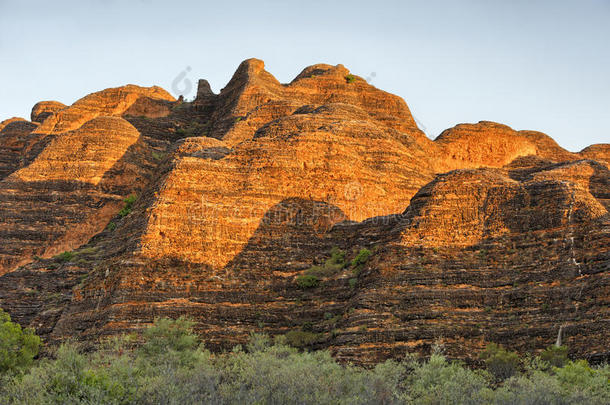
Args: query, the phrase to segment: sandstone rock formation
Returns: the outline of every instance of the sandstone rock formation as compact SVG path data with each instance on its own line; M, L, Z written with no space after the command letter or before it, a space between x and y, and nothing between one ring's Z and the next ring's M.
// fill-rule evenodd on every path
M176 101L162 89L128 86L96 92L67 107L49 102L38 103L32 112L32 123L22 120L3 124L0 133L0 272L0 305L22 324L33 326L51 343L73 337L94 344L100 337L142 328L158 316L191 315L209 348L220 349L244 342L252 330L277 335L302 329L312 336L311 348L329 348L340 359L369 364L413 351L425 354L440 339L451 356L467 359L487 342L494 341L519 350L538 350L552 343L561 324L572 354L599 360L608 358L608 274L610 259L608 145L595 145L578 153L567 152L542 132L518 131L497 123L459 124L431 141L419 130L404 100L375 88L340 65L314 65L303 70L291 83L281 84L265 70L262 60L243 61L225 88L216 96L202 79L194 102ZM364 248L373 252L367 262L319 274L317 286L301 288L296 279L314 265L323 265L333 247L343 249L349 262ZM136 203L122 201L130 194L138 194ZM75 251L57 258L57 253Z
M146 183L141 181L151 174L151 143L130 124L120 116L141 98L173 101L169 94L157 87L148 89L130 85L121 88L109 89L86 96L69 107L57 109L58 104L38 103L31 115L36 118L54 109L41 124L22 121L11 122L1 130L0 161L0 240L0 275L30 261L34 255L48 257L80 246L105 227L110 219L122 205L122 199L131 193L142 189Z
M34 105L31 112L31 121L33 122L42 123L45 119L54 114L67 107L64 104L57 101L41 101Z

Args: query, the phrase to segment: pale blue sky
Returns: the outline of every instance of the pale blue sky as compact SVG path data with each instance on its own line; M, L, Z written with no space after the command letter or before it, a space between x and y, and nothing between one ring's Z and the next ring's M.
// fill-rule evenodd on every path
M373 85L403 97L430 138L458 123L490 120L505 123L516 129L540 130L552 136L564 147L575 152L592 143L610 142L610 0L536 1L493 1L475 0L453 1L269 1L179 2L161 1L16 1L0 0L0 120L14 116L27 117L34 102L53 99L69 104L90 92L129 83L147 86L157 84L172 92L172 81L189 66L186 78L195 83L198 78L207 78L216 93L227 83L240 61L253 56L265 60L267 70L286 83L307 66L316 63L343 64L355 74L370 78Z

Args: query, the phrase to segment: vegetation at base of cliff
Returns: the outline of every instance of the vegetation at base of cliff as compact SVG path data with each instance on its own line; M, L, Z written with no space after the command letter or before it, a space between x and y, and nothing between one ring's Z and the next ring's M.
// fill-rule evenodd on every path
M20 325L12 321L9 315L0 308L0 376L16 374L26 369L32 365L34 357L38 354L41 342L39 337L35 335L31 329L22 329Z
M16 361L8 361L9 366L0 370L0 404L307 404L605 404L610 402L610 366L592 368L584 360L568 361L561 367L554 366L539 357L519 359L514 375L500 381L487 370L472 370L457 362L448 361L437 348L426 361L408 355L401 361L389 360L370 369L338 364L327 351L303 352L287 345L288 335L276 337L274 344L267 335L253 334L245 349L238 345L229 353L213 354L206 350L193 331L193 323L183 317L177 320L159 319L139 337L131 335L104 340L96 352L83 354L75 344L64 344L56 350L52 359L32 360L37 351L37 344L23 342L24 332L4 316L0 326L2 335L0 357L1 365L16 352L24 354ZM489 360L495 356L513 361L500 346L492 345L481 356ZM564 350L549 349L552 358L562 358ZM13 351L27 346L31 349Z
M319 340L322 334L310 332L311 331L291 331L281 336L283 339L275 340L280 343L284 343L295 348L304 348L310 346L318 340Z

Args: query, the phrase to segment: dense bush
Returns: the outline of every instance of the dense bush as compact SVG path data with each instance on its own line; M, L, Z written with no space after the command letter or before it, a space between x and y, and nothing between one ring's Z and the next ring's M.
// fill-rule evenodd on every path
M12 374L20 372L30 366L34 358L38 353L40 345L40 338L34 334L32 330L28 329L23 330L19 324L12 322L10 316L0 308L0 376L4 374Z
M296 282L299 287L304 289L317 287L319 284L319 280L317 276L308 274L304 274L306 275L301 275L297 276L296 281Z
M365 248L362 248L358 253L352 260L351 262L351 266L353 270L356 275L360 272L363 266L365 265L372 253L371 251Z
M285 339L285 343L293 347L298 348L303 348L311 345L319 339L320 335L309 331L290 331L284 335Z
M520 361L517 353L507 351L501 347L493 343L490 343L481 354L480 357L485 363L488 371L495 377L497 381L502 381L515 375L516 375L519 369Z
M274 345L266 335L253 334L245 351L239 345L230 353L213 355L202 347L188 320L182 318L176 321L161 319L145 331L140 339L130 336L105 341L95 353L82 354L75 345L62 345L51 359L39 360L24 373L17 373L0 382L0 404L319 404L606 404L610 402L610 367L592 368L585 361L567 362L564 367L549 367L549 363L539 359L524 367L523 372L497 385L493 376L484 370L472 370L456 362L451 362L436 351L426 362L409 356L402 361L387 361L370 369L338 364L327 351L302 352L285 344L289 340L298 336L294 334L276 338ZM487 351L490 358L504 352L496 346Z
M65 251L55 256L54 259L60 262L68 262L74 258L75 254L73 252L67 251Z
M133 195L130 195L124 199L124 204L123 208L119 211L119 215L120 217L124 217L130 214L132 210L133 206L137 199L137 195L131 194Z
M566 346L557 346L553 345L544 350L540 355L540 358L544 361L555 367L563 367L568 361L567 350L568 350Z
M345 252L336 247L331 250L331 257L327 259L323 265L314 265L307 270L304 274L319 277L327 277L331 276L335 274L346 266L345 257Z

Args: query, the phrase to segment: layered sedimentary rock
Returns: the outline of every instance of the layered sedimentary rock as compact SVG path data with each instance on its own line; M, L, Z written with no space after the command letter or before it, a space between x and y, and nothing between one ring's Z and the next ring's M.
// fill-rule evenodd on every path
M449 355L466 359L487 342L494 341L522 351L535 351L552 343L561 324L572 354L597 359L607 358L609 232L608 213L610 197L607 145L595 145L575 154L562 149L547 135L484 121L450 128L432 142L418 129L403 99L374 88L342 66L316 65L306 68L290 84L280 84L258 60L246 60L218 96L201 80L195 102L174 101L163 89L128 86L92 94L67 107L41 104L31 118L50 113L39 125L20 120L2 128L0 163L5 175L0 193L0 260L6 274L0 278L0 305L23 324L33 326L51 343L74 337L92 343L101 337L142 328L158 316L191 316L209 348L220 349L244 342L252 331L279 335L298 330L308 333L311 348L328 348L340 359L369 364L413 351L426 354L435 340L444 343ZM366 263L319 273L317 285L305 289L296 282L313 265L323 265L333 247L344 250L349 263L363 247L373 252ZM117 215L129 193L138 193L137 202ZM65 259L50 258L54 253L77 248Z
M562 161L578 159L577 155L566 151L560 147L549 137L543 133L532 131L516 131L505 125L486 121L482 121L476 124L461 124L442 132L435 140L434 144L441 149L437 152L440 158L438 165L439 171L446 171L454 169L477 167L502 167L519 157L533 155L557 161Z
M30 160L28 157L32 155L31 150L32 146L36 144L41 137L32 133L33 130L37 128L37 124L21 119L4 120L0 128L0 181L4 178L19 168L25 166Z
M41 124L24 121L11 122L2 129L0 185L0 238L2 242L0 249L0 273L12 270L19 265L32 260L33 255L48 257L80 246L105 227L110 219L122 205L122 198L141 189L146 184L141 181L150 175L150 144L134 126L120 116L141 98L173 100L166 92L156 87L149 89L131 85L120 88L108 89L88 96L63 109L56 102L36 104L32 112L33 119L40 119L43 114L50 113Z
M582 150L579 155L585 158L593 159L603 163L608 167L610 164L610 144L596 144L588 147Z
M56 101L41 101L34 105L31 112L31 121L33 122L42 123L45 119L54 114L67 107L63 103Z

